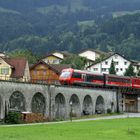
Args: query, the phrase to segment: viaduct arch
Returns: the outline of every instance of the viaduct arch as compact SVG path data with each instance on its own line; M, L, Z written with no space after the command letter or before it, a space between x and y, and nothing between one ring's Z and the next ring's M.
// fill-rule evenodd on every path
M107 89L101 90L103 89L88 88L80 87L56 86L52 85L48 86L49 85L33 84L12 82L0 81L0 119L3 119L5 115L5 106L8 108L12 109L16 109L20 111L25 111L38 113L42 113L43 115L52 119L57 119L55 118L64 119L71 117L69 115L71 110L70 103L72 100L72 112L76 117L80 117L81 115L85 115L84 112L90 114L90 115L95 114L97 109L101 107L102 113L106 113L107 109L112 107L111 106L111 102L115 103L114 104L114 110L112 111L116 111L117 106L116 97L116 91L112 91Z

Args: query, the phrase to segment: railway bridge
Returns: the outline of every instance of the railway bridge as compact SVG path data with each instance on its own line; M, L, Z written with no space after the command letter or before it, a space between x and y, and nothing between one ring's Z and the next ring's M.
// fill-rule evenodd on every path
M39 84L23 83L14 82L6 81L0 81L0 119L4 119L6 110L14 109L15 110L31 112L37 113L41 113L45 116L51 119L64 119L69 118L70 111L75 117L79 117L83 115L91 115L97 113L106 113L107 109L111 109L113 113L114 112L118 110L122 111L126 109L126 107L122 105L124 104L123 101L124 98L121 93L120 93L116 90L107 89L99 88L92 88L68 86L48 85ZM139 100L140 98L137 98L137 105L138 107L140 103ZM139 112L139 107L137 109Z

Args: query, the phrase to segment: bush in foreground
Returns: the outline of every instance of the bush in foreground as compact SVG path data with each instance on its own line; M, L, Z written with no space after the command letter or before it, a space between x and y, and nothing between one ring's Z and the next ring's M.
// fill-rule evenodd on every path
M22 123L21 118L21 113L16 111L9 111L6 118L6 123L11 124L18 124Z

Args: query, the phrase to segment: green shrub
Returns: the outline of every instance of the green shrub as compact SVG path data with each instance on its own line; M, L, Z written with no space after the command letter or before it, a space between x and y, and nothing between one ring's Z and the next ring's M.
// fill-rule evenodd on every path
M22 122L21 119L21 113L16 111L9 111L6 118L6 123L11 124L20 124Z
M108 115L109 114L113 113L112 112L112 111L109 107L107 110Z

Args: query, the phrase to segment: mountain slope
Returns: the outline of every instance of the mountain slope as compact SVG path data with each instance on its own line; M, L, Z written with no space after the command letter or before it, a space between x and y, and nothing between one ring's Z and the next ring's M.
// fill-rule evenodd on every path
M139 52L139 45L140 35L139 31L140 27L139 13L140 1L138 0L121 0L117 1L111 0L21 0L1 0L0 3L0 49L3 51L9 51L17 49L29 49L36 53L42 54L47 53L54 50L67 50L71 52L77 52L82 49L91 48L96 48L100 49L104 51L109 51L114 50L118 52L121 52L127 56L129 56L134 59L139 59L140 57L133 54ZM125 15L127 16L118 17L121 15ZM135 48L133 44L137 44ZM134 15L128 15L132 13ZM114 14L116 18L113 18ZM131 44L131 46L128 45Z

